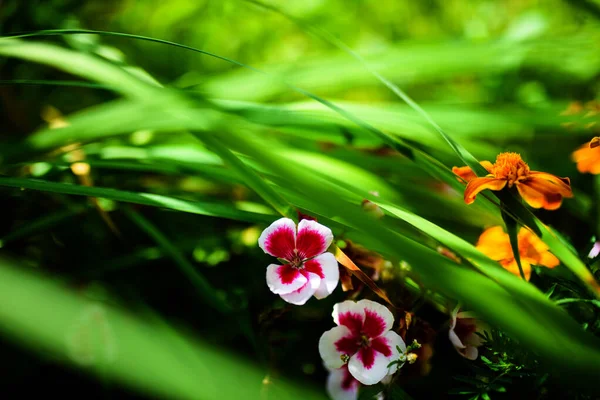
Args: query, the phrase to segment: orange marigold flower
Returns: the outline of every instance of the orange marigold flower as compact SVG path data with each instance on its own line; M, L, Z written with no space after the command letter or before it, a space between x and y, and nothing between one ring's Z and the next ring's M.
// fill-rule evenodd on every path
M509 236L500 225L486 229L480 236L476 245L476 248L493 260L497 261L508 271L520 277L520 273L514 255L510 242ZM544 266L550 268L556 267L560 262L549 250L548 246L534 234L527 229L522 227L518 234L518 245L521 264L526 279L529 280L531 275L531 265Z
M600 174L600 137L595 137L589 142L584 144L572 153L572 158L577 164L577 168L579 172L583 173Z
M464 195L464 199L467 204L474 203L477 194L483 190L488 189L497 191L515 186L521 196L531 207L552 210L558 209L562 203L563 197L573 197L569 179L542 172L531 171L528 166L517 153L505 152L498 155L494 164L482 160L481 165L490 173L484 177L477 177L469 167L453 167L452 171L461 178L468 182Z

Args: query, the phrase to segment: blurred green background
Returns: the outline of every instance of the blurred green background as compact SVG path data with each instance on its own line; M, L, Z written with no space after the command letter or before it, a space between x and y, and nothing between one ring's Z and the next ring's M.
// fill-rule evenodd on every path
M325 38L337 38L363 58L369 67L403 89L449 134L478 159L493 161L498 151L519 151L533 169L570 177L576 196L558 212L536 211L538 217L559 231L577 255L584 257L598 232L597 183L593 176L578 174L569 154L599 132L597 113L564 114L574 101L594 110L600 86L600 3L593 1L466 1L343 0L268 1L277 10L249 1L146 1L5 0L0 2L0 30L3 36L52 29L86 29L139 35L179 43L257 68L266 74L220 59L160 43L96 34L71 34L27 38L70 49L71 54L20 45L0 47L0 129L3 185L0 210L0 241L6 270L0 278L0 324L9 335L3 341L3 369L0 390L27 396L42 386L46 392L93 398L313 398L324 397L325 370L321 366L316 344L321 333L331 327L331 306L346 297L340 288L328 298L299 307L288 306L266 288L263 270L272 260L257 247L258 235L281 211L242 173L213 141L233 130L243 138L258 137L257 147L310 176L337 186L340 198L355 206L373 190L390 206L399 205L473 244L484 227L501 223L499 212L487 203L464 206L459 185L443 181L341 115L290 87L295 86L334 103L353 115L450 168L462 162L434 129L357 61ZM356 240L398 262L376 236L353 232L343 206L338 211L286 175L247 152L233 134L222 143L274 187L290 205L317 216L341 238ZM446 341L446 304L431 302L420 307L419 314L438 333L431 375L402 381L406 392L415 398L443 398L456 383L452 375L473 372ZM156 83L188 96L193 105L187 109L171 97L151 98L157 91L140 92L126 79L94 78L93 60L129 72L139 84ZM550 391L568 390L550 380L541 392L526 379L515 383L509 398L547 398ZM558 279L568 281L578 295L589 296L567 268L534 277L533 282L544 292ZM389 223L395 231L435 249L437 241L400 218ZM392 281L383 284L394 300L402 303L408 289ZM577 322L599 320L592 305L571 314ZM98 335L90 349L79 349L71 337ZM100 191L74 193L61 183L97 186ZM78 53L89 57L87 65L64 57ZM73 162L86 161L92 172L78 172ZM190 132L204 128L214 134L210 140ZM29 178L43 179L58 186L37 186ZM440 280L438 290L455 299ZM105 192L104 187L136 194ZM138 101L127 104L119 95ZM27 345L18 347L9 337Z

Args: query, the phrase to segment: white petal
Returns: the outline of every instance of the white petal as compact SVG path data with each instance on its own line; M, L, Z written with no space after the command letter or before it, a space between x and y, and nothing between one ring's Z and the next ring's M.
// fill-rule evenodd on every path
M466 347L465 346L460 339L453 329L449 331L449 339L453 345L457 350L459 349L463 349Z
M317 274L308 273L308 281L303 286L296 290L287 294L281 294L280 297L287 302L296 305L301 305L305 304L312 295L313 295L320 285L321 279Z
M294 254L296 238L296 225L293 220L286 218L282 218L274 222L262 232L258 240L258 243L261 249L266 253L276 257L291 260Z
M381 381L388 373L388 364L392 361L390 357L387 357L377 351L373 351L374 361L367 369L361 359L361 352L369 349L362 349L351 357L348 366L350 372L357 380L365 385L372 385Z
M365 317L363 329L364 333L371 338L374 338L382 335L393 327L394 319L393 315L388 308L374 301L364 299L359 301L358 303L364 310Z
M298 231L296 243L296 247L300 255L305 259L314 257L325 252L333 240L333 235L330 229L314 221L303 219L298 223Z
M335 303L332 315L334 322L338 325L344 324L347 319L349 315L355 315L360 322L362 329L362 322L364 322L364 312L363 307L354 301L348 300L341 303ZM352 329L349 325L348 328Z
M297 270L289 266L285 265L270 264L267 269L266 276L267 285L272 292L276 294L286 294L291 293L301 288L307 283L308 279Z
M307 262L304 264L318 263L322 272L323 278L321 279L321 283L314 295L318 300L326 297L334 291L338 284L339 278L339 270L337 261L332 253L325 253Z
M335 343L343 338L353 336L350 330L344 326L337 326L323 333L319 340L318 346L320 355L326 367L330 369L336 369L342 367L344 363L341 357L345 354L337 350Z
M331 371L327 379L326 389L329 396L334 400L356 400L358 397L359 382L353 379L349 382L347 380L346 374L348 374L347 368L343 366L343 368L331 370ZM345 383L349 383L346 387L341 386Z
M383 336L387 339L389 345L392 350L392 355L390 358L391 362L399 359L401 354L404 354L406 351L406 346L404 340L396 332L390 331ZM388 374L394 374L402 364L395 364L389 368ZM399 353L397 347L401 348Z
M478 351L477 347L472 346L468 346L464 349L459 351L459 355L460 354L464 357L470 360L476 360L478 356Z

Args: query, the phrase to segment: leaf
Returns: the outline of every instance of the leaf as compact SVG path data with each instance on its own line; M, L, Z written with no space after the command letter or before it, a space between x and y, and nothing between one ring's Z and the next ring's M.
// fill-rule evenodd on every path
M384 390L384 386L380 383L378 383L374 385L362 385L359 387L359 391L357 400L372 400L380 393Z
M351 272L355 276L362 282L370 288L374 293L385 301L395 309L396 308L394 305L389 299L383 290L376 285L374 281L359 268L339 247L334 245L334 253L336 260Z
M411 400L413 399L400 385L396 384L392 384L388 387L387 392L387 396L386 398L390 400Z
M513 255L518 267L520 275L523 280L527 280L521 263L520 254L518 235L519 227L518 223L507 215L503 209L502 216L506 226L506 230L509 237L510 244L512 249Z
M162 232L149 221L139 213L126 206L124 210L127 216L141 229L147 233L175 263L189 280L195 287L199 296L206 303L222 313L227 313L233 311L230 305L224 301L222 297L211 285L202 274L200 274L184 255L169 240Z
M94 187L52 182L34 179L0 177L0 186L30 189L56 193L103 198L130 203L159 207L178 211L215 217L226 218L249 222L271 223L273 219L273 215L255 213L241 210L233 206L222 204L197 201L192 201L166 196L147 193L123 191L109 188Z
M52 363L80 369L79 373L99 377L106 381L139 391L141 397L172 398L187 400L221 398L259 400L264 398L261 384L265 375L264 370L244 358L217 348L211 343L191 337L180 328L166 322L159 315L149 318L140 315L139 310L122 308L115 299L107 299L106 303L88 299L49 275L31 271L29 267L0 255L0 303L12 305L0 308L0 331L6 339L52 357ZM306 382L294 384L280 377L270 388L270 394L280 400L305 399L324 400L322 389L311 388ZM73 340L90 331L90 328L100 329L103 337L94 343ZM105 356L93 358L79 357L88 353ZM231 376L235 376L235 385L231 384Z

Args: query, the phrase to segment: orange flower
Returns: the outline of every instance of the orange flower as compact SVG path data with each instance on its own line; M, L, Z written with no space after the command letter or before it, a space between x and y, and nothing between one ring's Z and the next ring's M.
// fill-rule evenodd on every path
M468 182L464 195L465 204L470 204L474 202L477 194L483 190L488 189L497 191L515 186L523 199L532 207L554 210L560 207L563 197L573 197L568 178L560 178L552 174L530 170L528 165L522 160L519 154L510 152L498 154L494 165L488 161L482 161L481 165L490 173L484 177L477 177L469 167L453 167L452 171L461 178Z
M600 174L600 138L596 137L589 142L581 146L572 153L572 158L577 164L578 171L582 173Z
M509 236L500 225L486 229L481 235L476 245L476 248L493 260L497 261L508 271L520 277L520 273L510 243ZM521 263L525 277L529 281L531 274L531 265L537 265L552 268L556 267L560 262L554 255L550 253L547 245L533 233L522 227L518 234L518 246Z

